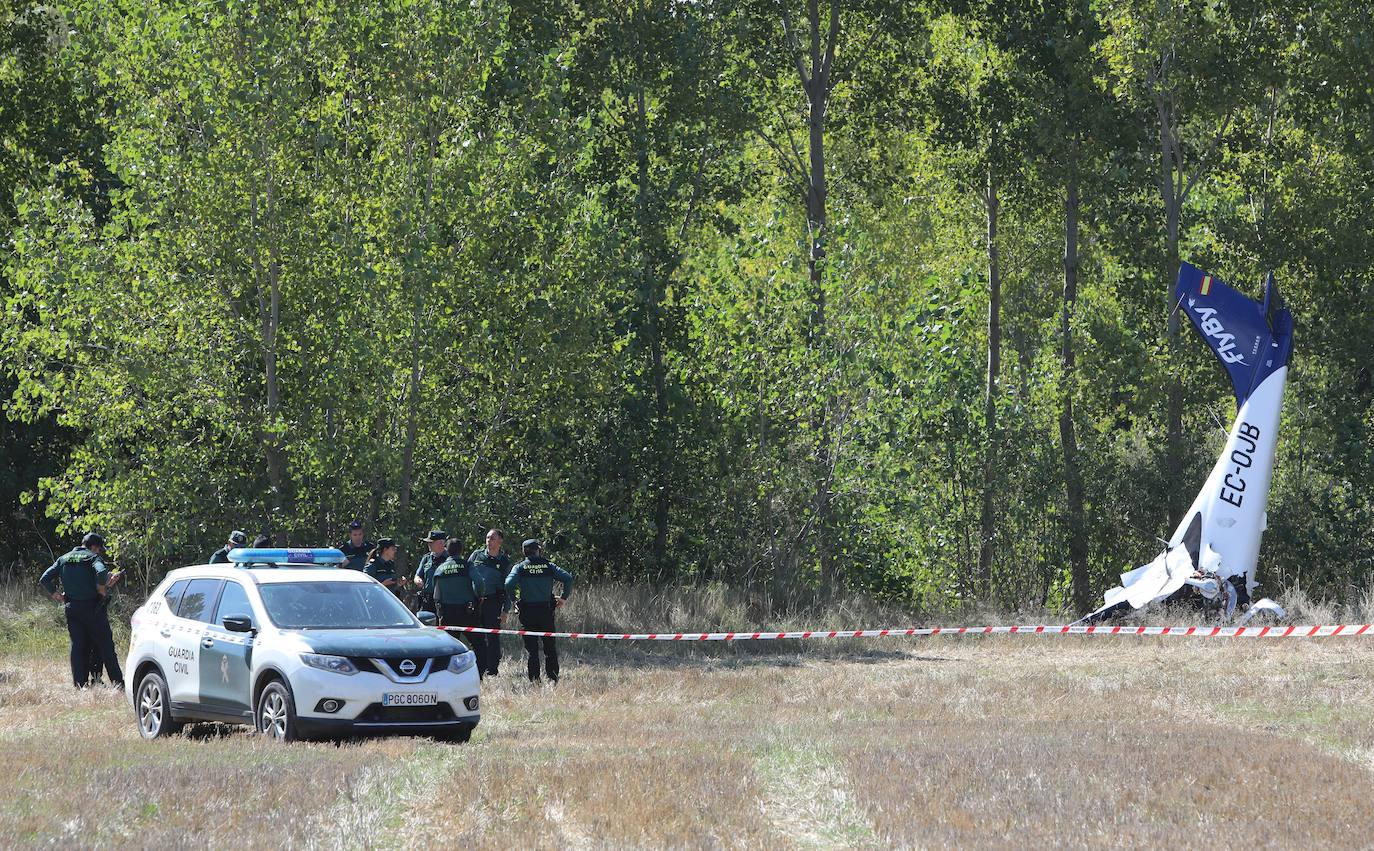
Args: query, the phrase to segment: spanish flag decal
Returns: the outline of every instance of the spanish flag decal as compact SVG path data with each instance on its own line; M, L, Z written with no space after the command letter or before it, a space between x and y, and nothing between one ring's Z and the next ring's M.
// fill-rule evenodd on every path
M1205 296L1209 294L1213 278L1209 275L1204 275L1201 281L1200 290L1200 294Z

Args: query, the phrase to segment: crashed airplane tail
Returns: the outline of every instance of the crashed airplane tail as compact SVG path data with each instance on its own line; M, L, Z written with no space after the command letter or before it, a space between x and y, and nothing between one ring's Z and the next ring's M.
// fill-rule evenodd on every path
M1202 597L1222 603L1229 616L1238 602L1247 602L1255 587L1254 573L1263 530L1282 402L1292 344L1292 315L1283 306L1271 277L1266 282L1263 302L1257 302L1186 262L1181 266L1173 298L1212 350L1228 375L1239 407L1224 448L1207 481L1168 542L1167 549L1150 564L1122 575L1122 586L1106 592L1104 606L1083 620L1093 622L1164 599L1191 585Z

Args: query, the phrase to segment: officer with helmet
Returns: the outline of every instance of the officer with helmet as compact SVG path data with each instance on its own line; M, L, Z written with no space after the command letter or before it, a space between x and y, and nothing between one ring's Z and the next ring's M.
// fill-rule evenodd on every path
M229 563L229 553L231 549L247 547L248 543L248 539L245 532L238 530L233 530L229 536L226 546L217 551L210 557L209 564Z
M519 601L518 610L522 626L527 630L545 632L555 631L555 611L567 602L573 583L573 576L543 556L541 541L527 538L521 546L525 559L513 567L504 584L508 596L516 596ZM524 636L524 643L528 654L527 669L530 682L537 682L540 678L540 651L542 645L546 673L551 681L558 682L560 668L555 641L552 637ZM555 581L562 584L562 594L556 597L554 591Z
M88 664L92 647L98 649L111 684L123 688L123 680L106 609L99 604L117 575L113 576L104 564L105 540L97 533L89 533L83 537L81 545L59 558L41 576L40 583L53 600L63 603L71 643L70 664L75 687L81 688L87 685L90 675Z

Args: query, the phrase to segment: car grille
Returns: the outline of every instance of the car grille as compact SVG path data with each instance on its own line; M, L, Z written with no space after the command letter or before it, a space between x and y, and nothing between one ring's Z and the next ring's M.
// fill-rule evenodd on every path
M399 657L385 658L381 660L396 677L407 677L398 669L403 659L409 659L416 664L415 672L408 676L416 676L423 668L427 657ZM383 673L370 657L348 657L361 672ZM447 668L452 656L433 657L433 662L430 668L430 673L436 673Z
M442 703L432 706L406 706L386 707L379 703L372 703L355 720L364 723L391 723L395 724L450 721L455 719L455 715L449 703Z

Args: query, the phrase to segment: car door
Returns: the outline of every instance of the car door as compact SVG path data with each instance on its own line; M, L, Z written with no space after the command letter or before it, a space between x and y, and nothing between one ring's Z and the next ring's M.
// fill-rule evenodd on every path
M172 660L167 650L177 621L177 612L181 598L190 580L181 579L170 583L161 594L152 596L136 614L131 624L130 651L126 668L134 671L143 661L151 659L158 665L170 685L172 678Z
M246 589L239 581L231 579L225 581L213 619L207 626L201 640L199 692L202 708L231 715L247 715L250 711L252 634L231 632L222 626L226 617L247 617L256 627L262 620L255 612Z
M179 602L176 618L169 624L164 625L162 635L168 646L165 670L173 704L192 707L199 703L201 644L209 619L215 610L224 580L216 578L195 578L189 582Z

